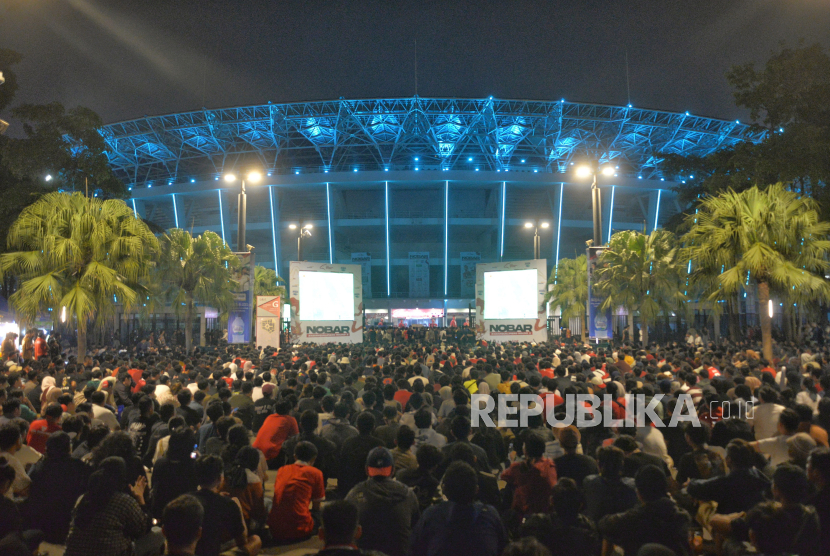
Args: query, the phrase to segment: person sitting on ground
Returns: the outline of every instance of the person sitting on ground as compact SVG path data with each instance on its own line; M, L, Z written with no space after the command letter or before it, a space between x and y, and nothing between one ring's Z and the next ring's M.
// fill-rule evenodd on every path
M24 512L28 528L43 531L47 542L55 544L64 544L69 530L72 510L80 496L85 492L90 468L78 459L73 459L70 454L71 442L69 435L61 431L53 434L47 441L45 458L34 464L28 473L31 480L29 496L24 507Z
M702 423L698 427L691 423L686 423L684 429L685 439L693 451L682 455L677 465L676 483L684 486L689 479L706 479L726 474L726 466L724 460L717 452L709 449L707 445L711 436L711 430L708 424Z
M357 505L364 532L358 542L359 548L378 550L390 556L404 556L408 554L412 527L416 524L420 515L418 501L413 491L403 484L393 479L394 461L391 452L383 447L377 447L370 452L366 462L368 479L355 486L347 495L346 500Z
M72 520L66 542L65 556L122 556L133 553L133 543L138 541L134 553L148 555L160 552L162 542L160 535L148 534L151 524L144 497L147 485L146 478L140 477L134 485L128 485L128 467L121 457L108 457L102 461L89 480L89 489L79 500L72 512Z
M395 447L395 441L398 430L401 426L399 422L399 415L396 407L386 405L383 409L384 424L376 428L372 433L380 439L389 450Z
M205 510L196 497L186 494L178 497L167 504L162 515L162 532L166 541L166 547L165 556L196 556L196 547L202 535Z
M421 513L428 507L441 501L439 479L435 477L435 472L442 460L442 456L440 450L434 446L428 444L421 447L416 454L418 468L400 469L396 468L395 478L412 489L418 499Z
M274 539L283 542L294 542L309 538L319 527L319 512L321 504L325 497L325 488L322 472L313 466L318 451L311 442L302 441L297 444L294 453L294 463L281 467L277 473L274 488L273 504L268 516L268 525Z
M195 552L196 556L213 556L234 546L244 553L253 556L259 553L262 544L258 535L249 535L239 501L219 494L224 478L224 467L221 457L209 455L197 459L194 472L199 489L191 494L199 501L204 509L204 518L202 535L197 544Z
M367 478L365 464L369 452L374 448L384 444L380 439L372 435L375 423L374 415L367 411L363 411L358 415L356 423L359 434L343 441L342 447L339 458L339 466L337 492L339 497L343 497L357 484Z
M598 473L598 467L595 459L587 455L576 453L581 441L581 435L578 429L573 426L567 426L559 432L559 441L565 454L556 458L554 461L558 478L567 477L573 479L580 488L581 488L585 478Z
M312 443L317 449L317 456L313 465L322 472L325 485L329 478L337 477L337 448L334 443L316 434L318 422L318 414L313 410L308 410L301 413L299 424L300 433L288 439L283 445L288 464L294 463L294 455L297 443L305 441Z
M557 475L554 462L544 456L545 450L545 441L535 433L525 435L524 442L524 460L515 462L501 474L501 479L505 481L512 491L512 500L511 509L514 514L510 524L517 528L523 516L533 513L545 513L550 511L551 492L557 481Z
M599 474L586 477L583 483L583 489L586 499L585 515L590 519L595 522L606 515L621 512L633 507L637 504L637 500L634 479L621 476L624 463L624 453L618 447L610 446L597 448L597 462Z
M11 500L18 498L24 498L28 496L31 481L23 465L14 455L20 450L22 442L22 437L20 428L14 423L8 423L0 427L0 455L15 471L15 476L9 488L5 493L5 497Z
M686 488L688 495L697 500L717 502L717 514L728 514L747 511L756 504L763 500L765 491L769 488L769 480L754 466L757 460L755 452L747 441L740 439L734 439L727 445L725 463L728 470L726 475L712 477L708 479L692 479Z
M229 471L226 475L223 492L239 500L245 518L250 531L258 531L264 526L267 518L267 511L264 504L264 497L263 480L257 473L260 462L260 451L250 446L244 446L235 453L234 459L228 467Z
M689 541L689 530L692 519L687 512L679 507L668 495L668 481L661 468L653 465L646 465L639 470L635 479L637 494L642 504L624 512L605 516L598 522L598 528L608 543L620 546L626 554L635 554L644 544L651 543L661 544L671 549L679 556L691 556Z
M172 431L165 455L158 460L153 469L151 495L153 515L157 517L161 515L167 503L179 496L195 490L198 486L195 477L195 463L194 456L195 436L190 428L182 426Z
M487 556L499 556L507 543L507 533L496 508L475 501L479 483L476 470L465 462L456 461L449 466L443 477L442 490L448 501L438 504L427 509L415 527L412 534L412 556L452 556L466 553Z
M413 453L413 446L416 442L416 436L414 431L407 425L401 425L398 429L395 446L391 451L395 462L395 466L396 470L414 469L417 465L417 461L415 453Z
M824 554L830 554L830 507L830 449L822 446L813 450L808 459L807 470L807 477L817 491L808 498L807 503L815 508L821 522L821 546Z
M315 556L386 556L376 551L357 548L356 544L362 535L362 528L358 522L358 509L353 503L343 500L338 500L327 504L322 511L322 524L319 530L319 538L325 543L323 548Z

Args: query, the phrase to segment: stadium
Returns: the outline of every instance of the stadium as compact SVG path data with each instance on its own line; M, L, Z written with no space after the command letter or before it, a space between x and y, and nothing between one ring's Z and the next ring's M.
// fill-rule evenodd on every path
M259 170L264 179L248 186L246 242L255 247L256 262L287 278L289 261L298 259L298 227L312 224L312 235L302 239L302 260L337 264L360 262L372 270L364 284L365 311L377 318L396 308L443 308L445 313L467 313L474 296L471 282L464 278L465 264L534 259L534 230L525 226L539 224L540 252L552 273L559 259L583 254L592 235L591 178L578 177L574 167L587 163L596 168L613 167L613 175L596 175L602 195L602 241L617 231L631 229L651 231L683 209L674 190L678 177L662 175L660 165L665 154L704 155L743 141L761 141L764 133L747 125L685 113L570 102L493 99L414 98L346 100L246 106L146 117L104 126L112 169L130 187L130 202L138 215L162 228L181 227L198 234L211 229L236 246L238 183L226 183L222 176ZM422 262L428 253L426 284L410 283L411 253Z

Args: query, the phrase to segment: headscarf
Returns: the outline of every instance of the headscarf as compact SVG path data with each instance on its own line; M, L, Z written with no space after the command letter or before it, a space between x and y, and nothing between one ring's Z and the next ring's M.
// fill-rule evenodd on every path
M442 401L452 400L452 391L451 387L447 386L442 386L439 391L439 395Z
M40 402L41 400L41 407L45 407L49 402L48 397L52 389L56 388L56 382L55 378L51 376L46 376L42 381L41 386L42 392Z
M479 394L488 395L490 394L490 387L488 383L483 381L479 383L478 388L478 392Z

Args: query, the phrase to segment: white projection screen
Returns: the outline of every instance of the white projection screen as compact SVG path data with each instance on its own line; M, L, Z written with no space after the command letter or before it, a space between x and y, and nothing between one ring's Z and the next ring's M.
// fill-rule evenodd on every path
M484 272L484 320L531 319L537 318L538 306L537 277L538 271L534 268L525 270Z
M352 273L339 273L312 271L299 271L299 291L300 321L354 321L354 278Z

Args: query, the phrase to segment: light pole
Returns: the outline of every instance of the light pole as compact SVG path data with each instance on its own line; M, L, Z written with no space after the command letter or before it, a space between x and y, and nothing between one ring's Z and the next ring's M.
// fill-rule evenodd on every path
M299 229L297 241L297 261L302 261L302 237L311 237L312 233L313 225L309 223L301 226L301 227L296 224L293 223L289 224L289 229L294 230Z
M246 181L252 183L258 183L262 178L262 174L257 171L251 171L241 181L241 188L238 197L238 219L237 242L237 252L247 252L246 235L246 208L247 204L246 193ZM225 183L232 183L237 179L234 174L230 173L224 176Z
M592 177L593 179L591 188L592 198L593 236L593 245L597 247L602 245L601 201L601 192L597 185L597 169L587 165L577 167L576 172L577 176L581 178ZM610 176L615 173L615 169L610 166L605 166L599 171L606 176Z
M534 229L534 259L537 260L541 258L540 253L541 251L540 247L541 243L541 239L538 233L538 228L546 229L551 225L545 221L540 222L536 221L529 221L524 224L525 229Z

